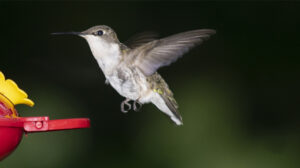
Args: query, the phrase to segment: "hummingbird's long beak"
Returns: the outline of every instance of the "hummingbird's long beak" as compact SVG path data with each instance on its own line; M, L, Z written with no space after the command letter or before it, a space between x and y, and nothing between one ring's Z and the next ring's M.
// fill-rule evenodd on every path
M51 33L51 35L77 35L82 36L87 34L80 32L54 32L56 33Z

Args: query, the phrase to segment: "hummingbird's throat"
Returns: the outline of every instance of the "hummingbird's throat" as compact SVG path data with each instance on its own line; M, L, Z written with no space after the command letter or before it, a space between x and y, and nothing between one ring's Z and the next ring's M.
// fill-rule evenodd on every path
M91 50L94 57L97 61L99 65L104 73L113 69L119 64L122 56L120 50L119 44L113 43L106 40L102 38L91 35L89 35L85 37L89 45Z

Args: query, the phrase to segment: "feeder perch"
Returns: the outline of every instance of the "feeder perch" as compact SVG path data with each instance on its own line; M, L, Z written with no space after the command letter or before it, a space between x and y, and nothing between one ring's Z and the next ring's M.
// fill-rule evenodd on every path
M0 70L0 161L2 160L14 151L19 144L21 140L24 133L43 132L63 130L85 128L90 128L90 120L87 118L60 119L58 120L50 120L48 116L36 117L20 117L16 109L15 110L15 105L20 104L24 104L29 106L33 106L34 102L29 99L27 94L22 90L18 88L17 84L13 81L9 79L6 80L2 72Z

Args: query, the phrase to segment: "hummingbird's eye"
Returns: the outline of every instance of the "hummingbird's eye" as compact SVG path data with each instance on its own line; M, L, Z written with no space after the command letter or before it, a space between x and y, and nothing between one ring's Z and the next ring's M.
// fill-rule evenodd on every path
M103 31L102 30L98 30L100 31L97 31L97 35L102 36L103 35Z

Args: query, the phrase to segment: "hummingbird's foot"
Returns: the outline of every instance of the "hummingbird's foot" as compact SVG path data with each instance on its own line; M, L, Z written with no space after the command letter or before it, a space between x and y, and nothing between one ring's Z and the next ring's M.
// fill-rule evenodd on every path
M133 110L137 112L138 111L141 109L142 105L142 103L141 103L137 100L133 102ZM137 106L137 104L138 104L138 105Z
M129 103L130 99L126 98L121 104L121 110L123 113L127 113L131 108L131 104ZM128 108L126 110L125 108L125 104Z

